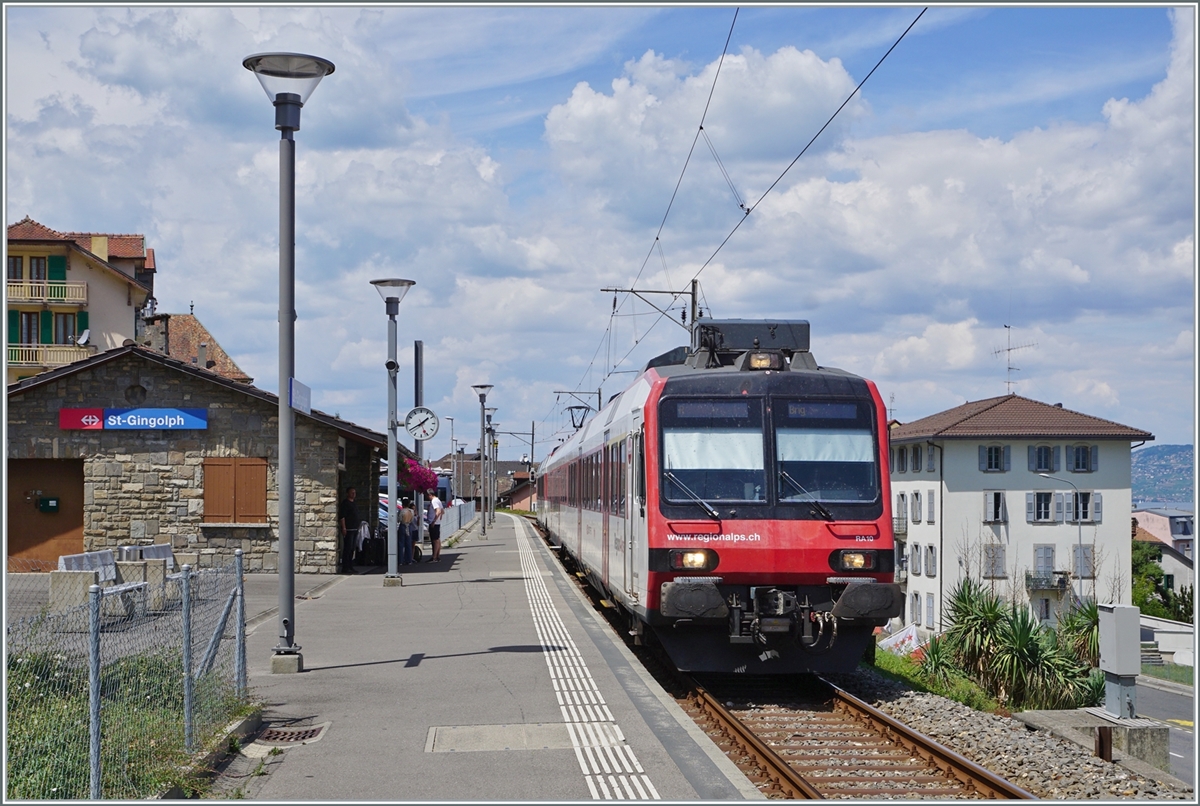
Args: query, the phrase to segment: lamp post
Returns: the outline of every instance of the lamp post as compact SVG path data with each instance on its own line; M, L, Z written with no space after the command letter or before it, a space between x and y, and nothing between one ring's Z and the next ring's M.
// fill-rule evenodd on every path
M291 404L291 384L294 374L295 274L295 153L294 132L299 130L301 109L323 77L334 72L334 63L322 58L298 53L261 53L245 57L242 65L255 74L276 111L275 128L281 132L279 152L280 178L279 223L279 307L278 311L279 347L278 464L277 471L278 499L279 644L273 650L272 672L298 672L302 670L302 659L295 641L294 582L294 525L295 519L294 452L295 443L294 416Z
M478 395L480 404L480 438L479 445L480 449L479 456L480 461L479 472L480 479L484 478L483 470L484 466L484 455L486 443L485 424L486 395L494 388L490 383L471 386ZM485 513L485 497L482 493L480 498L481 520L481 537L486 540L487 532L487 525Z
M494 524L495 492L495 473L494 430L492 419L493 414L497 411L497 407L488 407L485 412L486 416L487 445L486 449L487 463L486 484L488 507L486 511L489 525Z
M388 474L387 490L388 504L387 548L388 552L388 568L385 578L384 586L391 584L386 580L399 578L398 568L397 483L399 460L397 453L397 430L399 426L397 407L397 316L400 302L415 282L407 279L389 278L371 281L385 303L385 310L388 317L388 359L385 365L388 372L388 418L387 422Z
M1077 525L1078 557L1077 561L1082 572L1083 562L1082 543L1082 518L1076 518ZM1069 480L1061 478L1045 473L1038 473L1040 477L1069 484L1075 491L1075 502L1079 501L1079 491L1077 486ZM1077 606L1082 606L1082 573L1077 576L1077 583L1076 600ZM1064 515L1066 515L1066 507L1064 503Z
M450 422L450 444L451 450L450 454L451 460L451 483L455 488L457 485L457 478L455 474L454 459L454 448L455 444L454 433L454 417L447 416L445 419ZM449 490L447 495L448 501L444 502L447 506L452 503L454 490Z

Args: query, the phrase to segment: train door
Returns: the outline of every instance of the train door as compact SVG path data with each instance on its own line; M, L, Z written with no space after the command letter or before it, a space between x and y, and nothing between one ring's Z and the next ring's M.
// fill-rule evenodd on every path
M635 552L638 545L646 546L644 443L641 411L633 412L633 422L631 430L626 486L628 495L625 510L626 536L624 552L624 589L631 602L636 603L639 598L638 574L635 558Z
M574 548L574 556L583 564L583 512L585 501L585 464L583 460L582 447L578 450L576 463L577 468L576 479L577 491L576 504L576 528L575 532L576 544Z
M610 521L611 511L611 473L612 463L611 459L612 447L608 442L609 432L605 430L603 447L599 455L600 464L599 485L600 500L599 505L601 520L601 578L603 585L607 588L609 584Z

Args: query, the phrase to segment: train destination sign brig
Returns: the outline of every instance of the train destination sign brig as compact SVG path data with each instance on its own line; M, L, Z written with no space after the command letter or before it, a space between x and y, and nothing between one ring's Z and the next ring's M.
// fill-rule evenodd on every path
M128 409L74 408L59 410L59 428L67 430L207 430L207 409L146 408Z

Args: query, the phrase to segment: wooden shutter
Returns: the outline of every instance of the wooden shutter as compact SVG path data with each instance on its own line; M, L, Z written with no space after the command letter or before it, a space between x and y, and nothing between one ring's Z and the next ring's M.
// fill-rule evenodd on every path
M225 523L232 522L234 518L234 460L230 458L209 458L204 460L204 523Z
M1102 496L1100 492L1092 492L1092 520L1097 523L1101 522L1102 518Z
M1064 522L1065 516L1064 494L1060 493L1054 493L1055 505L1055 522Z
M242 458L234 460L234 520L238 523L266 523L267 462L265 458Z
M40 333L39 342L42 344L53 344L53 315L51 311L47 310L40 311Z
M1090 452L1090 471L1095 473L1098 469L1098 445L1092 445Z
M978 468L980 472L987 472L987 446L981 444L978 448Z
M1061 451L1060 446L1053 446L1053 462L1052 466L1054 472L1059 472L1061 467L1060 460Z
M11 308L8 312L8 345L15 345L20 343L20 312Z
M48 271L47 280L51 282L66 282L67 259L65 255L52 255L48 257Z
M1011 467L1011 446L1005 445L1003 448L1003 470L1006 472L1010 471Z
M927 522L931 524L935 523L935 491L930 489L927 493L928 510L927 513Z
M1037 467L1036 459L1037 453L1037 447L1032 445L1027 447L1027 458L1028 470L1031 472L1037 472Z
M89 311L81 311L76 314L76 333L80 334L89 328Z
M999 498L999 511L1000 521L1004 523L1008 523L1008 519L1006 503L1006 492L998 492L997 494Z
M1026 493L1026 520L1031 523L1035 521L1036 516L1035 505L1035 493L1029 492L1031 493Z

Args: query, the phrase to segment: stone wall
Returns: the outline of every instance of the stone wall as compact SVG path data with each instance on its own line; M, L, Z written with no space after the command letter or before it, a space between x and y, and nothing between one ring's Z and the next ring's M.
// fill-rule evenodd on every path
M8 398L8 457L13 458L82 458L84 462L84 550L170 542L177 553L196 553L201 567L231 563L234 549L243 549L247 572L276 570L278 513L277 474L277 405L130 353ZM333 573L337 570L338 430L303 415L296 415L295 494L297 509L294 542L297 573ZM266 457L268 465L267 492L267 525L204 524L203 463L206 457ZM58 408L207 408L208 429L154 432L131 430L61 430L58 425ZM346 462L353 462L354 474L370 482L373 448L349 441Z

